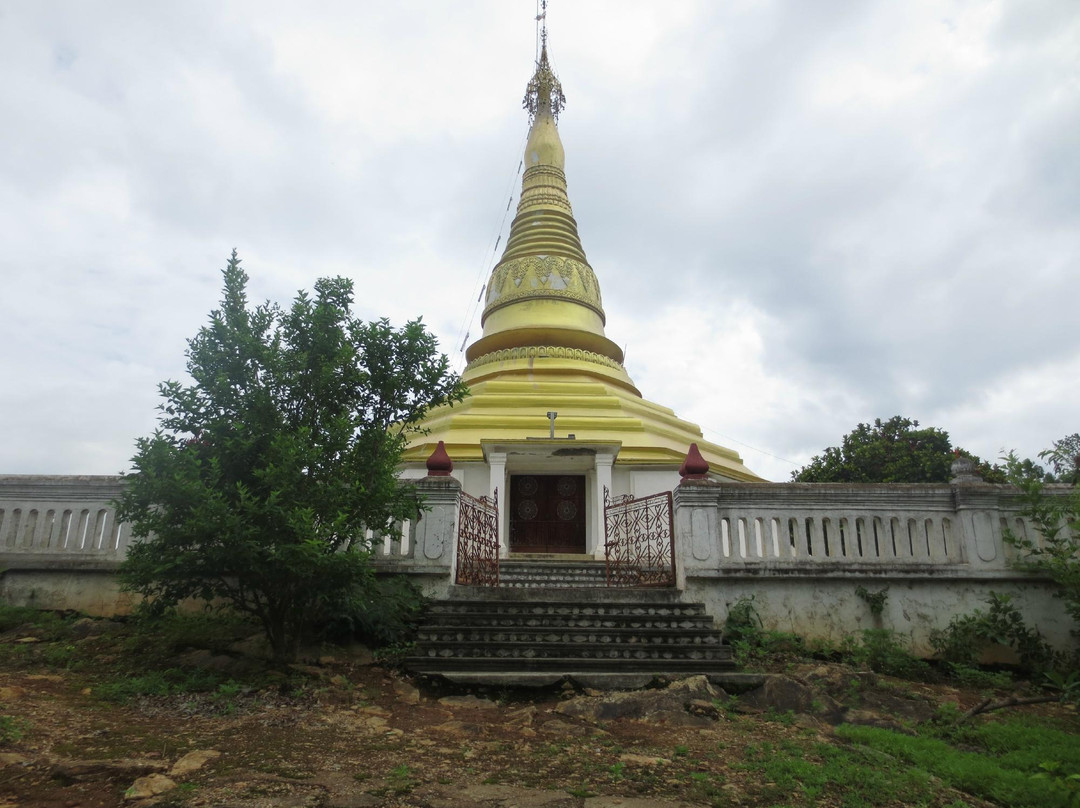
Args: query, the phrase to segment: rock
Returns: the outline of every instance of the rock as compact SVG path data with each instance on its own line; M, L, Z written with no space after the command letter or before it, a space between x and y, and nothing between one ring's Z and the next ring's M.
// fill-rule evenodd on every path
M813 712L816 706L814 701L820 701L810 687L788 676L778 674L767 676L762 686L739 697L738 707L742 710L754 712L763 712L767 711L784 712L790 711L802 713Z
M331 677L329 681L331 685L341 688L348 688L351 686L351 682L344 675L338 674Z
M585 805L589 808L695 808L691 803L654 798L628 798L613 796L600 796L586 800Z
M455 720L451 720L441 724L432 726L431 729L437 732L459 738L477 738L483 736L483 731L479 725Z
M869 710L860 710L850 709L845 712L843 723L862 726L867 726L884 729L912 736L917 735L914 731L904 726L892 718Z
M0 753L0 768L5 768L9 766L26 765L30 760L21 754L10 752Z
M419 703L421 699L421 695L419 690L408 682L401 680L395 680L393 686L399 701L408 705L415 705Z
M68 629L71 636L77 640L109 634L114 634L123 629L123 625L116 621L105 619L96 619L88 617L83 617L72 623Z
M182 777L200 769L208 762L220 756L221 752L214 750L196 750L186 754L176 761L169 771L169 775L173 777Z
M806 681L811 686L841 701L850 700L853 695L876 686L878 676L871 670L857 670L845 665L832 664L802 667L798 671L799 678Z
M347 662L357 665L370 665L374 663L374 656L372 651L363 644L354 642L347 645L341 646L337 649L340 656L344 658Z
M509 726L517 726L524 727L532 724L538 708L530 704L529 706L506 713L504 717L504 723Z
M463 722L455 720L451 720L440 724L431 726L432 731L454 735L465 735L465 726Z
M934 715L935 707L923 698L914 694L908 695L876 689L863 694L859 707L868 710L886 715L904 719L914 723L918 723L928 720Z
M372 715L364 715L359 718L359 723L367 729L374 731L384 730L388 728L388 723L387 719L380 716Z
M303 674L315 679L319 679L324 676L324 672L321 668L314 666L297 663L287 665L288 669L297 673Z
M354 793L346 793L330 794L324 804L328 808L372 808L381 804L381 799L365 792L356 792Z
M145 799L163 794L176 788L177 784L168 777L162 774L151 774L137 779L124 793L124 800L130 800Z
M678 726L705 726L711 724L710 720L690 713L687 708L693 702L705 702L711 705L712 700L727 697L724 692L712 686L705 677L698 675L676 681L666 688L659 689L609 693L599 698L591 697L578 697L559 704L554 710L559 713L592 721L602 721L621 718L635 719Z
M224 654L215 653L207 649L194 649L174 657L175 664L182 668L191 668L212 671L229 675L244 675L260 667L257 663L245 658L239 658Z
M263 633L251 635L251 636L230 646L228 651L241 655L265 660L273 657L272 649L267 639Z
M64 681L64 676L57 674L32 674L26 676L25 679L29 681L35 681L56 683L60 683Z
M686 710L692 715L714 719L720 718L720 712L714 702L700 699L693 699L686 704Z
M663 765L671 762L670 760L661 757L641 755L633 753L622 753L619 757L620 761L627 764L637 766L652 766Z
M578 798L573 797L564 791L556 791L522 788L514 786L485 784L469 786L457 792L457 796L466 804L470 801L475 804L492 804L501 808L575 808L580 804Z
M492 701L488 699L484 699L471 695L463 696L451 696L440 698L437 702L444 706L452 708L477 709L496 709L497 705Z
M141 759L118 759L116 760L61 760L54 763L51 772L53 777L69 781L127 779L164 771L169 767L164 762Z
M365 791L358 789L356 780L352 775L343 773L323 771L315 774L308 782L326 788L327 794L324 801L319 804L327 808L372 808L381 802L380 798Z
M90 636L95 633L93 628L96 621L88 617L84 617L77 620L70 625L68 629L69 633L73 638L80 639Z
M376 716L384 718L389 718L392 714L390 711L375 705L366 705L358 709L357 712L363 714Z
M556 719L552 719L544 723L541 728L545 732L554 733L563 737L585 737L593 734L593 730L590 728Z

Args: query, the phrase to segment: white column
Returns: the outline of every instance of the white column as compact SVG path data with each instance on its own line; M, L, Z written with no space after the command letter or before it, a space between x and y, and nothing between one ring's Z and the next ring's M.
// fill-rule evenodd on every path
M500 557L506 557L508 553L508 516L507 512L508 494L508 481L506 475L506 462L507 456L505 452L489 452L487 457L490 476L488 496L493 496L498 491Z
M613 456L597 454L595 458L595 468L593 501L596 503L592 520L593 526L594 546L591 551L594 557L599 559L604 558L605 527L604 518L604 488L608 489L611 495L612 477Z

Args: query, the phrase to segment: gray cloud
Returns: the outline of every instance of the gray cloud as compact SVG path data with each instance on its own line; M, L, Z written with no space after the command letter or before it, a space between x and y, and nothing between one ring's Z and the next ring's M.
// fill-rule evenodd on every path
M552 55L570 98L562 123L571 194L587 253L602 282L611 338L628 346L630 370L646 394L736 444L752 467L776 478L816 453L860 421L902 413L949 430L956 441L986 456L1008 445L1030 454L1077 427L1074 402L1080 397L1080 271L1080 93L1075 74L1080 21L1069 0L991 5L940 4L926 11L884 3L683 4L663 12L648 1L553 5ZM324 274L346 274L356 281L358 312L398 320L423 315L455 355L467 321L503 215L526 126L519 102L532 60L532 3L326 3L301 11L286 3L198 3L152 8L138 2L10 4L0 16L0 108L0 219L4 312L0 317L0 467L10 472L114 472L125 465L136 437L153 429L157 382L183 374L183 348L217 300L220 267L236 245L252 275L252 296L285 300Z

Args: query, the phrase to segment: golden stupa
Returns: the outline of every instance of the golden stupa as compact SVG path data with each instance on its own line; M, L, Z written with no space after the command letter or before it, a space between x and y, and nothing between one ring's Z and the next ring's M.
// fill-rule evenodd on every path
M672 410L643 399L622 364L623 351L604 334L605 318L599 284L583 250L567 192L564 150L556 124L564 102L563 90L550 65L545 41L523 104L532 118L525 153L521 196L504 251L486 286L482 336L468 347L463 377L471 392L462 404L433 410L424 424L427 434L412 439L404 458L406 467L419 467L441 440L454 463L485 463L485 446L537 445L546 438L556 442L612 446L616 465L676 469L684 459L691 443L696 443L715 477L752 482L762 479L746 468L735 451L705 441L699 426L678 418ZM558 437L554 437L549 412L557 412Z

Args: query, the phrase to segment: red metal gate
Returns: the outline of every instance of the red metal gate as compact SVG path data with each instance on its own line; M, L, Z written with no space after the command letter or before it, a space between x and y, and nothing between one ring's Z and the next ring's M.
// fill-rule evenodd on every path
M498 493L497 488L492 497L474 497L463 492L459 496L459 512L456 575L457 585L499 586Z
M604 491L605 554L607 565L607 582L609 586L647 586L666 587L675 585L674 553L673 548L674 538L671 491L637 499L628 494L610 498L606 485Z

